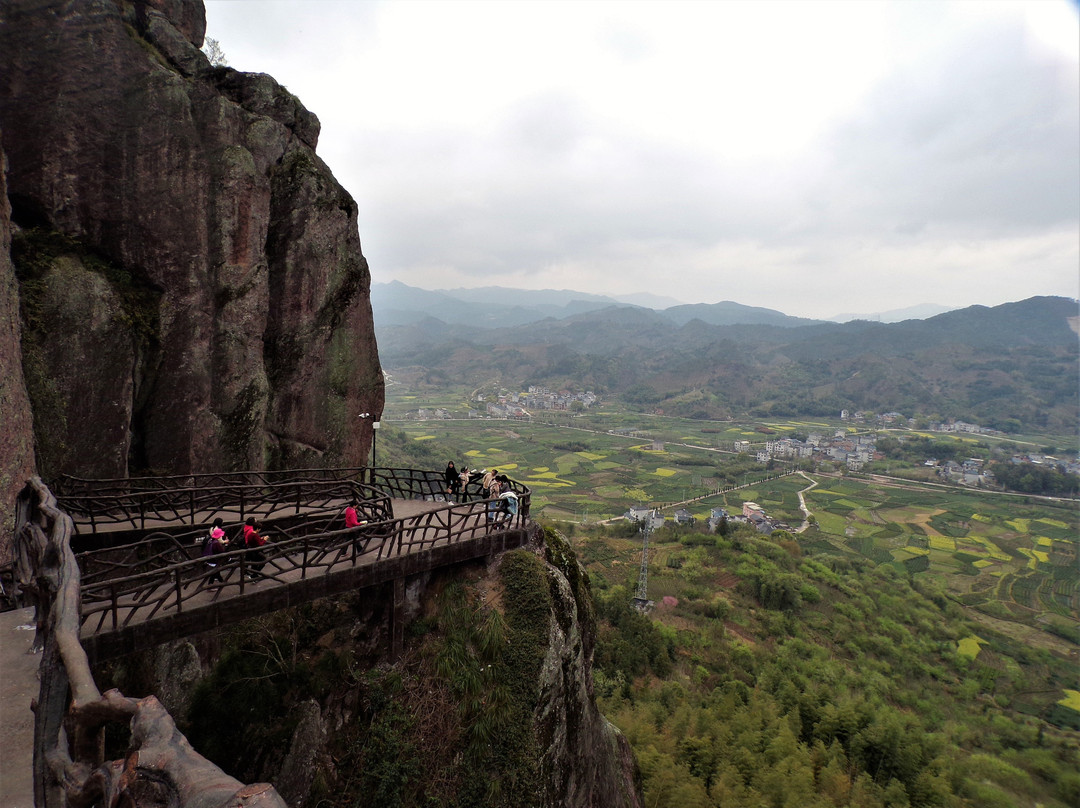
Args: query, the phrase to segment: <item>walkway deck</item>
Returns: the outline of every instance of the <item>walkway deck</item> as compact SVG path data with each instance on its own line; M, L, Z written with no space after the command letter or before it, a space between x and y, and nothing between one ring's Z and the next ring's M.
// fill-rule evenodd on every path
M352 542L320 559L318 565L301 568L299 550L272 558L263 569L264 578L244 581L237 566L224 567L225 582L217 586L198 580L196 594L173 598L174 583L168 576L157 579L151 586L128 594L115 616L119 624L113 625L112 614L99 614L82 626L81 639L91 664L143 648L214 629L281 609L337 594L382 585L440 567L488 556L524 543L524 533L520 530L493 529L489 534L482 511L478 511L457 522L454 535L442 527L425 527L411 533L412 541L401 553L389 553L385 540L375 538L359 554L350 551ZM404 520L446 509L445 503L420 500L393 500L394 518ZM203 577L207 576L201 561L195 565ZM91 606L84 598L84 613ZM471 537L460 541L460 533Z
M41 655L28 653L35 635L33 609L27 608L0 613L0 735L3 739L3 751L0 755L0 808L34 808L32 767L34 732L34 715L30 707L32 699L38 698L39 686L37 672Z

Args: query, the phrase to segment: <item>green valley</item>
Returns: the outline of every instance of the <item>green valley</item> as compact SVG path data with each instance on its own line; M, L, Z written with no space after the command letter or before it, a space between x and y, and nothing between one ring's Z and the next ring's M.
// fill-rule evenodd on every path
M400 453L438 469L448 459L501 470L533 487L534 517L566 537L588 572L600 627L594 685L602 711L628 736L639 759L648 806L799 806L978 806L1066 808L1080 799L1075 761L1080 747L1078 511L1076 501L1026 496L833 468L792 472L792 463L763 464L723 446L839 426L822 421L713 422L649 416L608 406L582 415L552 414L531 422L477 418L386 421L381 438L379 465L392 465ZM630 606L639 579L642 542L636 526L621 517L628 507L643 504L662 506L669 520L650 537L648 596L655 608L642 614ZM748 500L793 527L765 537L746 525L725 525L726 536L705 531L704 522L715 507L737 514ZM677 503L694 514L694 525L676 525L669 519ZM404 395L390 397L388 413L421 405ZM1033 443L1069 445L1068 437L1032 436ZM971 437L940 437L971 447ZM455 397L447 394L439 406L456 407Z

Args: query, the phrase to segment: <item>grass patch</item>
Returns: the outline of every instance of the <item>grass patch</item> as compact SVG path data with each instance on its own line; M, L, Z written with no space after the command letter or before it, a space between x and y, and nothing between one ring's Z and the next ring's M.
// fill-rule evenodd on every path
M1080 713L1080 691L1068 689L1064 691L1065 695L1063 699L1059 700L1057 704Z
M980 651L984 641L974 636L969 636L958 641L958 653L962 656L971 660L976 659Z

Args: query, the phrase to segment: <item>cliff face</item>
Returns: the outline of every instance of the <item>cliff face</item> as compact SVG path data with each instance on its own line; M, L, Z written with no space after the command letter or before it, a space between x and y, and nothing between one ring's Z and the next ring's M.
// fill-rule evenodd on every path
M10 212L6 190L6 157L0 149L0 422L0 536L11 536L14 526L12 509L16 494L34 470L34 455L31 412L22 372L21 341L17 284L10 256L11 231ZM0 565L10 560L11 550L9 543L0 540Z
M22 314L22 356L10 346L19 334L0 333L0 359L24 373L33 411L39 473L107 477L147 471L175 473L254 468L364 463L370 443L370 421L355 418L360 411L381 412L383 388L368 299L369 275L357 232L356 205L315 153L319 120L270 77L212 67L200 51L205 27L203 3L190 0L9 0L0 7L0 117L14 233L12 249ZM1 481L26 473L25 447L32 444L28 419L8 419L7 397L21 385L5 372ZM13 308L6 240L0 262L0 312Z

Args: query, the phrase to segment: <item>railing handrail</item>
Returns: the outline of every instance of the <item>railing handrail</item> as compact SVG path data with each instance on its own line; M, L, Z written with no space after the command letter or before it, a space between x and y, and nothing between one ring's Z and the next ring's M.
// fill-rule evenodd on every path
M215 508L232 513L228 505L234 506L238 518L243 519L250 513L261 514L254 502L287 502L302 507L298 494L287 497L281 495L308 485L313 492L325 494L327 484L341 483L351 488L346 496L369 502L384 497L407 499L439 499L444 492L443 472L400 468L362 467L182 475L130 479L88 480L72 477L63 478L78 483L56 496L62 507L74 519L77 529L88 524L91 532L96 532L97 524L130 523L134 529L144 528L147 520L182 522L185 514L189 524L195 524L195 515L213 509L205 497L224 497ZM510 487L528 514L531 497L530 488L510 479ZM472 480L463 487L462 498L475 500L481 497L480 480ZM214 479L220 482L215 486L188 483L208 483ZM151 504L154 510L151 516L146 511ZM250 493L258 497L244 497Z
M357 528L325 530L320 533L291 536L270 542L259 549L264 557L256 563L270 565L275 570L263 577L277 579L295 570L326 569L345 563L350 567L357 566L369 551L376 551L376 556L362 563L375 563L441 544L450 545L525 528L528 519L521 511L498 522L488 521L497 507L497 500L478 500L470 503L443 506L414 516L370 523ZM241 595L250 584L244 575L252 566L251 548L241 548L209 557L189 558L157 569L86 582L80 587L83 607L79 625L91 624L92 634L130 624L137 613L148 613L150 619L174 603L179 611L183 603L212 588L219 591L236 587ZM229 576L217 585L208 582L214 571L207 566L208 561L215 563L218 574ZM121 602L126 595L137 595L136 599ZM364 548L357 552L359 542Z
M233 483L213 488L185 487L138 490L123 492L103 491L64 495L57 499L81 532L96 533L98 525L130 524L134 530L145 528L148 520L194 525L198 516L226 514L241 522L249 515L265 516L287 508L295 508L296 512L332 500L351 500L371 515L390 514L389 496L379 489L362 482L340 478L321 480L307 478L273 482L251 483Z
M350 479L363 476L368 467L333 467L277 470L221 472L204 472L178 475L114 478L83 478L72 475L62 475L48 485L56 496L71 495L73 489L84 488L96 491L113 487L128 491L149 490L167 490L178 487L213 487L196 485L196 483L215 480L252 479L289 481L295 478L314 479ZM192 481L191 485L169 485L175 481Z
M506 514L499 499L482 499L478 479L463 487L459 503L437 504L435 508L407 518L395 518L391 498L442 501L444 481L442 471L382 468L298 470L276 473L277 480L250 481L260 473L181 475L170 478L147 478L155 487L140 488L140 481L84 481L83 494L69 493L63 497L65 507L84 510L83 524L92 534L107 524L128 523L136 530L149 518L175 524L158 526L139 540L78 554L79 565L83 568L81 626L89 624L92 633L113 630L134 620L153 619L163 608L180 610L193 597L213 587L217 594L237 586L242 596L249 585L245 577L253 562L272 566L269 577L288 584L284 577L299 569L302 579L315 569L329 573L334 566L377 562L440 545L452 545L526 527L532 494L526 485L511 481L509 487L518 497L517 514ZM212 514L235 515L227 524L233 535L247 511L265 517L266 527L281 536L260 549L257 561L249 548L236 548L205 558L196 544ZM354 503L365 523L361 528L337 528L346 503ZM225 486L201 486L204 481L231 479ZM200 485L189 485L198 476Z

